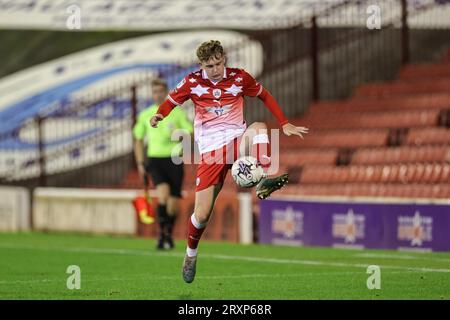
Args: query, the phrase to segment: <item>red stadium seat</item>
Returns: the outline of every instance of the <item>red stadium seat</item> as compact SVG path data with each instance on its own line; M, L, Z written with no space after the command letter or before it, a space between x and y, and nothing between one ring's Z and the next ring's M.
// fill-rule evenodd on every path
M410 130L406 140L406 144L419 146L424 145L430 145L434 144L449 145L450 143L450 128L439 128L435 128L413 129Z
M444 109L450 107L450 93L446 92L444 93L420 94L412 96L405 96L383 97L372 99L365 97L356 97L341 101L322 101L313 103L307 113L308 116L318 113L329 115L337 113L347 112L376 111L400 110L404 111L408 111L424 109Z
M294 121L294 124L302 125L310 127L316 130L345 129L352 129L371 128L375 129L390 128L415 127L424 127L438 125L441 109L430 109L428 110L412 110L406 113L402 111L358 112L353 111L328 114L319 113L311 114L301 119Z
M450 63L442 63L440 64L413 64L402 67L399 73L399 78L402 79L435 78L450 78Z

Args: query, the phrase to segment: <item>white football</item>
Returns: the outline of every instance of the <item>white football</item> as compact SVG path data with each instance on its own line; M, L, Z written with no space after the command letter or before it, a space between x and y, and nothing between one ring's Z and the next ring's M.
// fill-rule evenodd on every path
M264 172L262 167L257 160L257 159L251 156L244 156L237 159L233 164L231 169L231 173L234 180L238 186L245 188L249 188L255 186L263 178Z

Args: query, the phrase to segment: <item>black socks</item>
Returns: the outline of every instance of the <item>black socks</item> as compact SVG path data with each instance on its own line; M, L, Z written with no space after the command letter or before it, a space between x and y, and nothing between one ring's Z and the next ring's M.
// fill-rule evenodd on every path
M169 220L168 218L169 218L167 214L167 205L164 205L160 204L159 203L157 212L158 216L158 220L160 227L160 234L161 238L167 234L167 231L166 231Z

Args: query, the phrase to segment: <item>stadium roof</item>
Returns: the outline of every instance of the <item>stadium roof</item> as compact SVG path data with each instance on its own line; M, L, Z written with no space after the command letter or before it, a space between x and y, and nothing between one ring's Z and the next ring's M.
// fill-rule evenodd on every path
M333 11L333 14L320 21L321 25L338 26L365 26L368 15L367 8L374 3L367 0L329 0L325 1L307 0L195 0L135 0L131 1L121 0L71 0L54 0L50 2L46 0L0 0L0 28L7 29L35 29L68 30L67 21L79 13L81 17L81 30L159 30L203 28L207 27L257 30L286 28L309 20L314 13L322 13L329 8L348 2L353 4L340 10ZM450 6L440 6L440 8L425 11L419 18L410 18L410 24L415 27L427 27L431 23L436 27L450 27ZM384 20L388 21L390 17L399 15L398 3L389 0L377 2L381 9L381 15ZM411 9L432 4L445 4L446 0L407 0Z

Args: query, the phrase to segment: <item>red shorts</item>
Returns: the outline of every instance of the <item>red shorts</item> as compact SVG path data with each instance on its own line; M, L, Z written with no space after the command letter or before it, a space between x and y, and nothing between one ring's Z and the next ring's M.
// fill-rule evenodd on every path
M232 166L235 160L237 160L240 141L242 136L237 138L236 138L228 144L219 149L202 154L200 162L197 168L196 191L199 191L207 188L213 185L223 184L225 180L228 171Z

